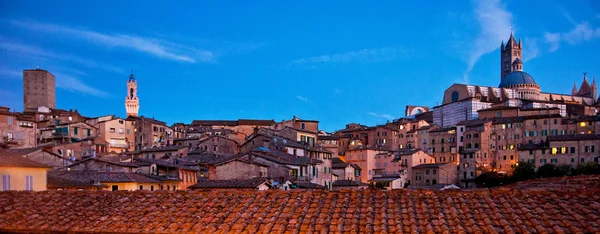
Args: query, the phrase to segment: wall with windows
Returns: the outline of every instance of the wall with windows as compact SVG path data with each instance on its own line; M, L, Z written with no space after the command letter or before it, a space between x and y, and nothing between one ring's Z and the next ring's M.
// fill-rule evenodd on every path
M47 168L33 168L11 167L0 167L0 191L13 190L24 190L41 191L46 190L47 180L46 174L47 172Z

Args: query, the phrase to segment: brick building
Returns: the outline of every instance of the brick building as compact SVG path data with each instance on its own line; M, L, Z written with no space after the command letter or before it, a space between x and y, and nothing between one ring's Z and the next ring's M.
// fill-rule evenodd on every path
M173 131L167 126L165 122L160 121L153 118L149 118L142 116L128 116L127 120L133 122L134 129L134 134L135 150L142 150L157 147L172 145L174 137Z
M35 120L29 116L22 115L21 113L15 112L11 112L8 107L0 107L0 144L6 145L6 148L28 148L37 146L37 124Z
M134 121L127 119L119 118L112 115L99 117L87 119L86 123L90 124L97 128L98 128L99 136L101 137L109 143L107 151L110 152L123 153L121 152L131 151L135 150L135 130Z
M44 106L52 109L56 108L56 93L55 76L48 71L37 68L35 69L23 70L24 100L24 109L32 108L36 108Z

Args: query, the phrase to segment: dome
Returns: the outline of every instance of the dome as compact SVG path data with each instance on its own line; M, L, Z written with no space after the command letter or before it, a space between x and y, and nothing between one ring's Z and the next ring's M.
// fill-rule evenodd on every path
M532 76L525 72L519 71L515 71L503 77L499 86L499 88L504 88L515 85L526 84L531 84L536 85L536 84Z

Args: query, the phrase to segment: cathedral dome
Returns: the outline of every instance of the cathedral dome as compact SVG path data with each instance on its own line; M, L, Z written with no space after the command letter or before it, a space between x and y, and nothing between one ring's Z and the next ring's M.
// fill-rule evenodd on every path
M508 74L504 77L503 77L499 86L499 88L505 88L516 85L529 84L533 85L537 85L534 80L532 76L531 76L525 72L521 71L515 71L513 72Z

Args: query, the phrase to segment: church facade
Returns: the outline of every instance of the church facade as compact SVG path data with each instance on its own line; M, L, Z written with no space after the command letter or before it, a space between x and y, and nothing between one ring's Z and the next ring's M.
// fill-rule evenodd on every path
M596 115L598 106L597 89L595 78L590 85L585 72L580 89L574 86L570 94L560 94L543 92L532 76L523 70L522 53L523 45L520 39L517 43L512 32L507 43L502 42L500 49L500 63L501 77L498 87L483 86L467 84L454 84L444 91L442 105L433 108L434 123L443 127L454 126L461 121L479 119L478 111L495 107L518 107L524 109L553 108L558 108L561 116L566 117L573 117L589 115Z

